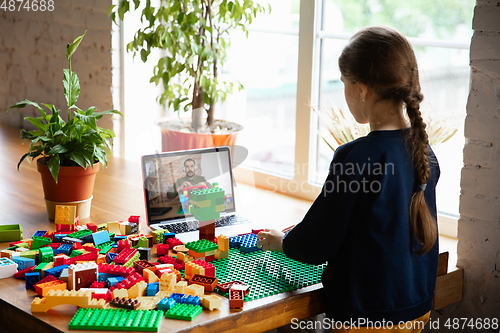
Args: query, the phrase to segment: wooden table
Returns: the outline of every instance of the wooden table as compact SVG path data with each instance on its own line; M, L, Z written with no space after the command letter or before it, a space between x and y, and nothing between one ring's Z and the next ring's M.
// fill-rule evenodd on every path
M239 312L229 311L228 300L224 298L220 309L212 312L204 311L191 322L164 319L161 326L161 332L186 331L207 332L241 332L244 326L244 332L262 332L289 324L292 318L302 319L322 313L325 305L321 295L322 285L316 285L245 303L244 310ZM19 159L28 149L27 145L23 146L17 129L13 129L0 125L0 155L1 167L0 184L1 224L22 224L24 238L29 238L38 230L55 230L55 226L47 217L40 178L34 163L30 164L23 162L18 173L16 166ZM144 200L142 190L140 164L113 157L107 168L98 173L93 198L91 216L85 222L101 223L125 219L131 215L140 215L144 222ZM24 281L12 278L0 279L0 327L17 332L39 332L68 331L68 324L77 309L71 305L62 305L50 310L46 313L31 313L30 306L36 294L31 290L26 290ZM238 210L248 217L262 224L258 226L282 227L297 223L301 220L310 202L293 198L243 185L238 185L238 190L245 203L239 205ZM442 306L461 299L461 278L463 271L455 271L438 278L439 293L444 295L438 305ZM139 230L143 233L149 233L149 228L143 222ZM273 209L276 205L288 208L280 211ZM0 243L0 249L6 248L8 243ZM439 278L448 278L440 283ZM274 205L268 205L272 201Z

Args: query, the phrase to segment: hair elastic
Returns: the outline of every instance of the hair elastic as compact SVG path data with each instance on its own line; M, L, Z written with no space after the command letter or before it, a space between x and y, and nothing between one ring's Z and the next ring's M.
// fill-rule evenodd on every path
M425 191L426 187L427 187L427 183L426 183L419 185L419 189L423 191Z

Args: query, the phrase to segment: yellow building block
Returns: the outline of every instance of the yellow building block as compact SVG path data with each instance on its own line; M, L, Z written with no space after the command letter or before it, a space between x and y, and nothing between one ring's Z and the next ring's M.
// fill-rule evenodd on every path
M109 233L113 233L116 235L121 235L121 233L119 223L121 221L115 221L111 222L107 222L107 229Z
M157 275L154 272L149 269L144 269L143 272L143 276L144 280L148 283L153 283L159 281L159 279Z
M45 272L46 270L54 267L54 262L48 262L50 263L46 263L48 264L44 266L41 272L41 276L42 278L46 277Z
M195 296L203 297L204 293L204 287L200 285L196 284L191 284L185 288L185 294Z
M102 264L106 263L106 255L102 254L98 254L98 257L96 262L98 263L96 264L104 263Z
M202 306L210 310L211 311L215 309L217 309L221 307L221 299L218 297L214 295L207 295L202 297Z
M219 259L217 260L228 258L229 256L229 252L221 252L223 251L216 250L214 256L215 254L215 259Z
M219 251L224 252L228 252L229 250L229 237L224 235L218 235L217 238L218 247Z
M165 296L156 294L158 295L154 296L140 296L136 298L136 299L141 302L137 310L156 310L157 306L157 305Z
M140 296L144 296L146 288L147 288L147 283L144 281L140 281L128 289L128 297L131 298L135 298Z
M188 282L186 281L179 281L175 286L175 290L174 288L175 293L180 293L184 294L185 293L185 289L188 285Z
M113 298L120 297L120 298L125 297L129 298L128 290L123 288L121 289L114 289L112 293Z
M160 279L159 288L160 291L170 292L170 293L174 292L177 279L176 274L172 273L163 273Z
M73 225L75 223L76 213L76 206L56 205L54 222L57 224Z
M91 291L79 291L71 290L73 291L65 290L50 290L45 297L41 298L36 297L31 304L31 312L45 312L55 306L65 304L70 304L75 305L79 307L86 308L103 308L105 305L105 299L92 299L91 296L92 295Z
M202 208L210 207L211 205L211 200L204 200L200 201L191 201L189 202L195 206Z

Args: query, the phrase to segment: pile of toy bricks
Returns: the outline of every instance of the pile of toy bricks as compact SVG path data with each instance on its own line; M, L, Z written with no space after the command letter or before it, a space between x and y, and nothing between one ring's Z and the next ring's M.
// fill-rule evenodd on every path
M227 285L218 285L215 268L209 261L219 258L227 258L229 250L229 238L221 235L215 243L205 240L183 244L171 232L157 231L150 235L128 234L138 230L139 218L133 215L125 222L110 222L100 225L88 224L80 227L73 206L56 206L56 231L39 231L30 239L24 239L11 243L9 248L1 251L0 268L0 277L13 277L25 280L27 289L33 289L39 296L34 299L31 306L32 312L45 312L59 304L74 304L80 308L70 324L69 329L107 329L99 322L88 323L81 318L100 311L106 314L93 316L103 318L108 317L122 322L124 314L113 310L115 308L125 308L131 312L150 311L162 312L162 317L187 320L191 320L202 311L202 307L212 310L221 307L221 299L212 293L216 287L224 289ZM243 299L249 288L235 281L230 289L230 307L236 309L243 308ZM122 327L117 323L114 329L138 330L156 330L160 322L157 314L140 314L149 320L149 326ZM151 262L151 249L156 245L160 249L167 250L155 262ZM170 257L168 251L177 255Z

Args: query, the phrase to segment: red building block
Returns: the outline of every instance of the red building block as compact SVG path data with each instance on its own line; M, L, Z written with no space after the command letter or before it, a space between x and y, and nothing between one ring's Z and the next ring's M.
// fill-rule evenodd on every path
M134 256L137 252L137 250L135 249L123 249L113 260L113 262L120 264L124 264Z
M115 275L118 275L126 278L127 277L135 273L135 269L131 267L128 267L116 265L112 265L104 263L98 265L98 269L99 273L103 273Z
M127 278L116 284L110 288L109 289L111 292L116 289L123 289L121 288L128 289L130 288L139 282L144 280L142 276L139 273L135 272Z
M168 244L169 248L173 250L174 247L178 245L183 245L183 243L178 239L174 237L175 238L169 238L166 240L166 244Z
M125 249L130 249L131 245L129 241L126 239L122 239L124 240L119 240L117 244L118 244L117 250L120 251L124 250Z
M51 243L49 246L54 250L59 248L62 244L63 243Z
M105 288L105 283L103 280L102 282L94 281L90 286L89 288Z
M98 228L97 225L91 222L89 223L86 224L86 225L88 229L92 231L92 233L95 233L96 232Z
M33 272L33 271L36 266L32 266L27 268L26 268L19 271L14 274L14 277L20 279L25 279L25 274Z
M169 251L169 245L167 244L157 244L157 255L162 256L168 255Z
M131 222L137 224L139 227L140 220L140 216L136 215L132 215L128 218L128 222Z
M158 257L158 261L162 264L173 264L175 269L178 270L184 270L185 268L185 263L182 261L167 255L159 258Z
M243 291L235 289L230 289L229 292L229 301L230 309L236 309L240 310L243 309L244 298L244 294Z
M69 265L77 263L79 261L96 261L98 256L98 252L92 252L88 253L71 258L66 260L65 263L65 264Z
M216 275L215 276L216 271L215 270L215 266L205 261L201 260L194 260L193 263L197 264L203 267L204 267L206 276L215 277Z

